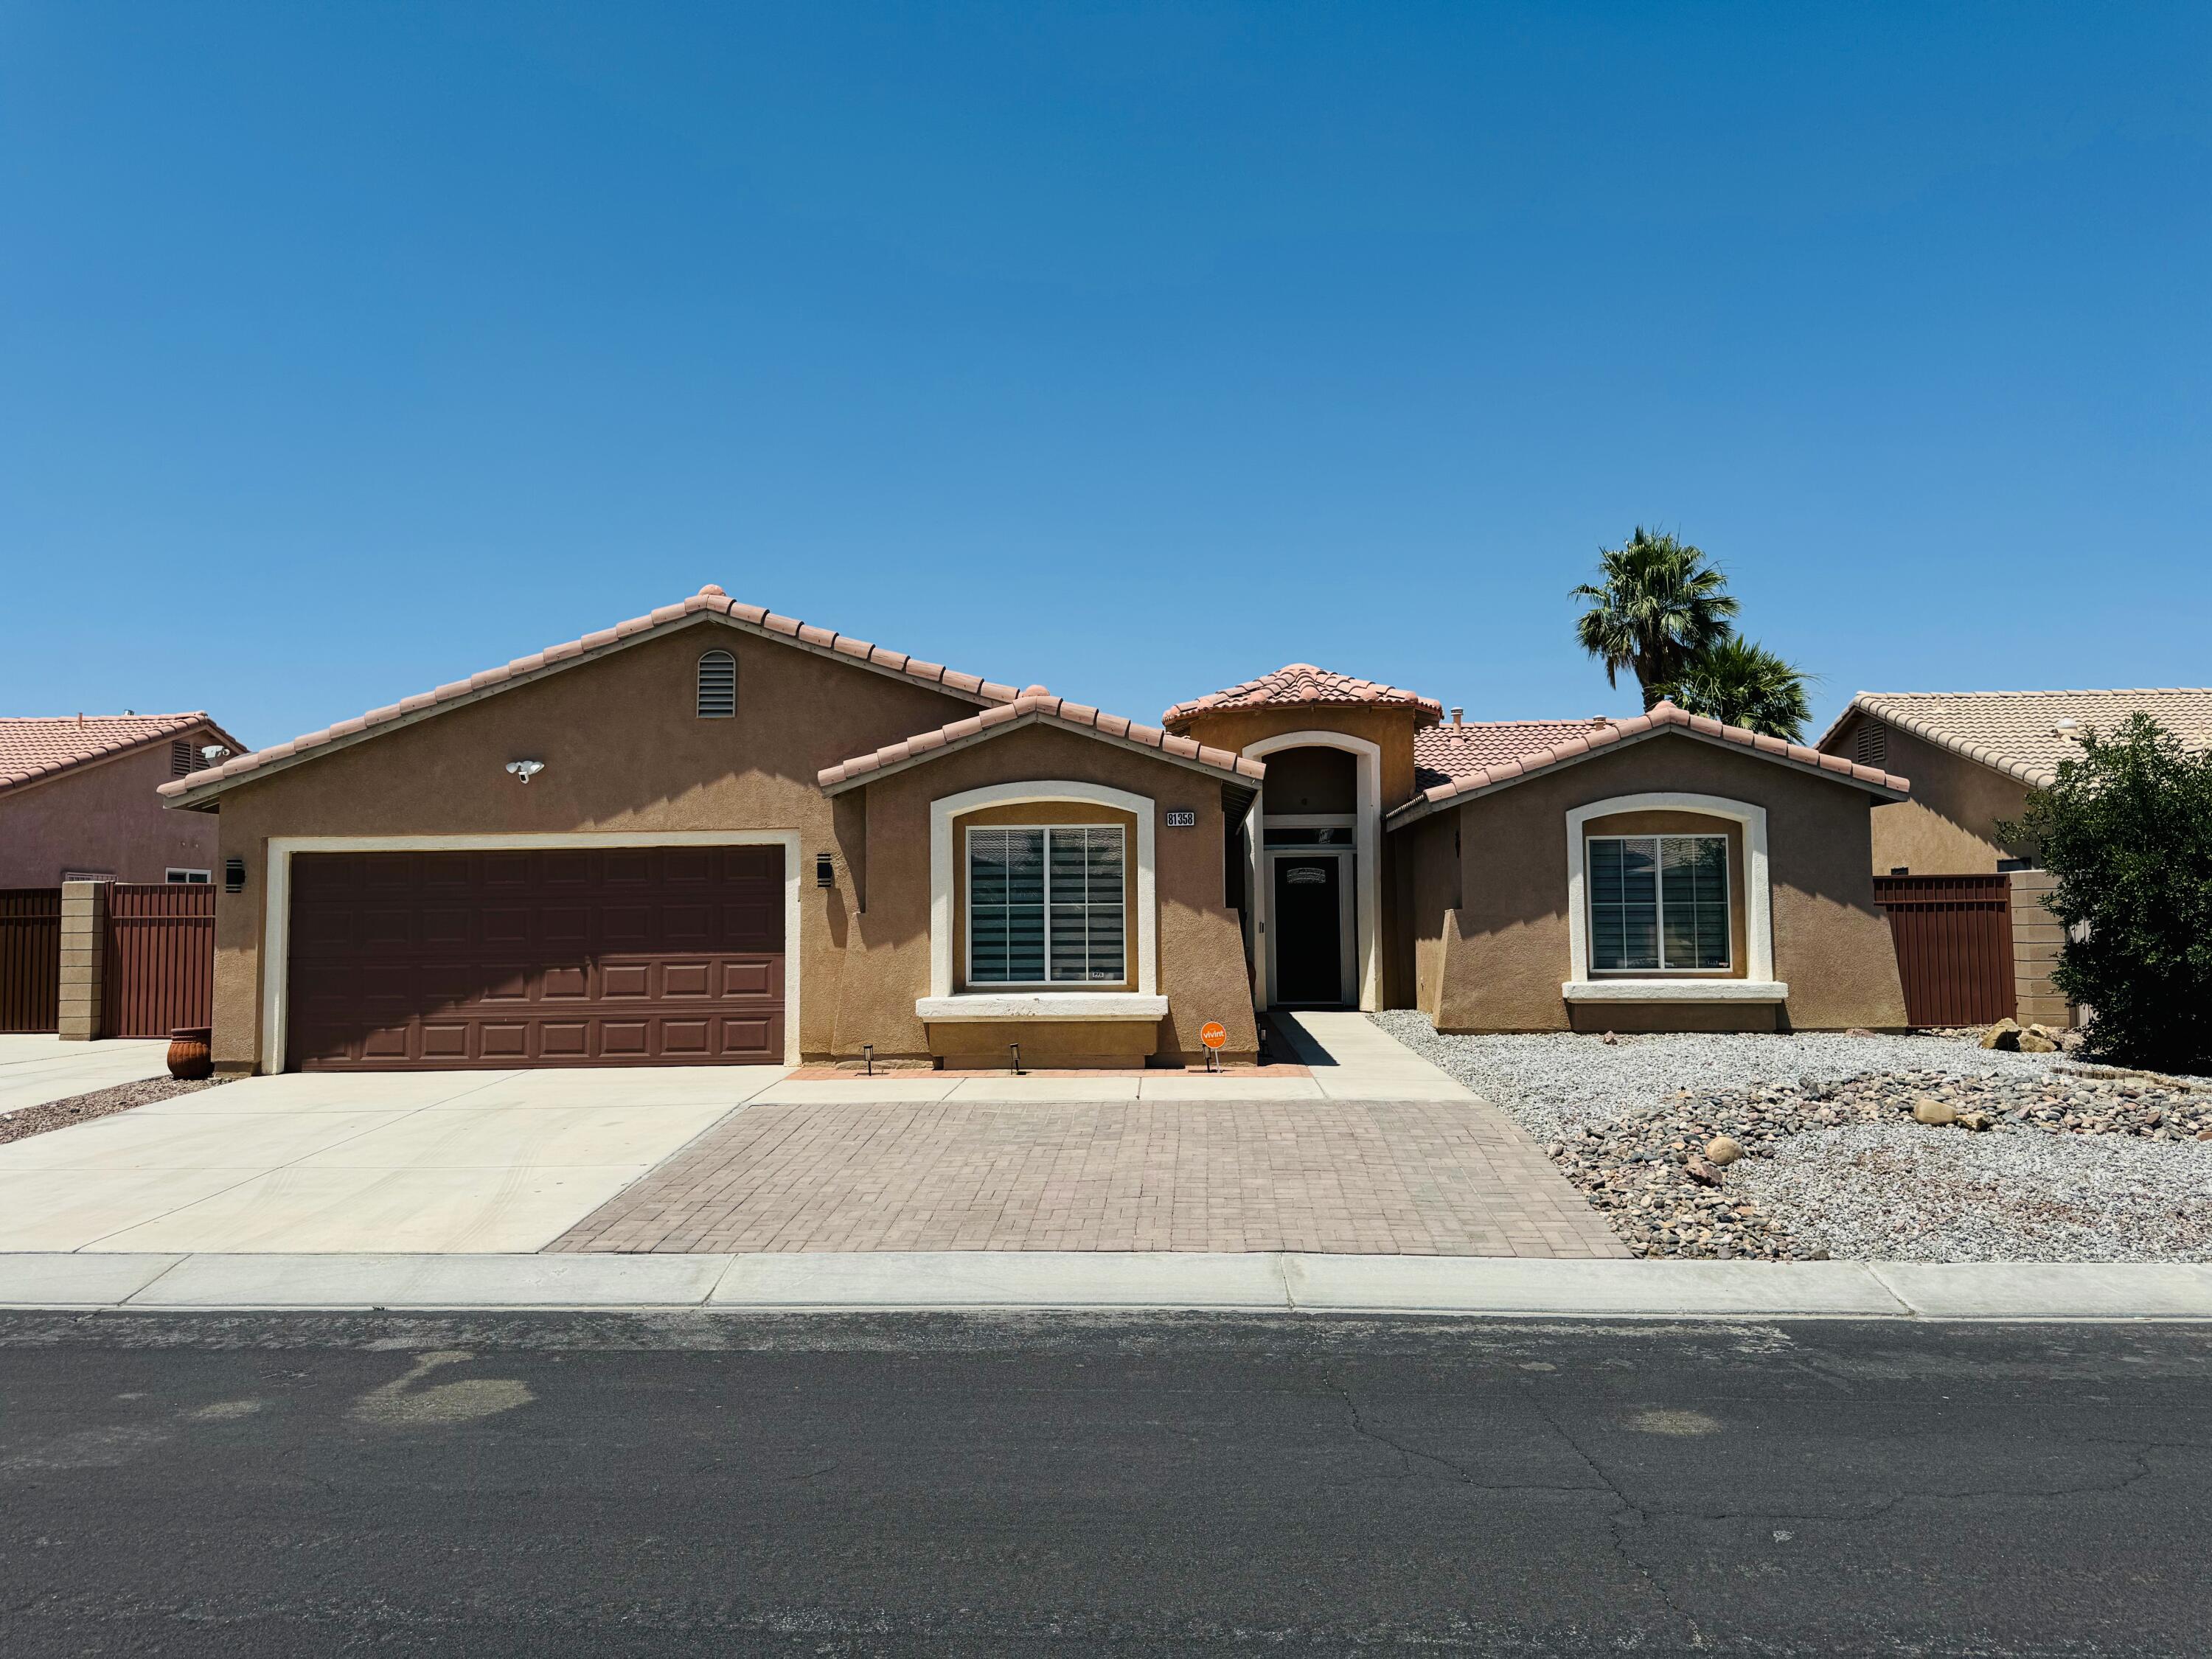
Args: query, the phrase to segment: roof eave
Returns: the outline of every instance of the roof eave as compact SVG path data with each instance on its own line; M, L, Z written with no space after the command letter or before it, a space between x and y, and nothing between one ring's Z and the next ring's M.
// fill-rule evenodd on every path
M1747 754L1764 761L1867 793L1875 804L1887 804L1909 799L1909 780L1900 790L1855 775L1838 773L1757 745L1738 743L1677 721L1668 721L1640 732L1623 733L1602 744L1589 744L1583 752L1525 767L1516 761L1514 772L1469 786L1437 786L1384 815L1387 830L1403 829L1435 812L1449 810L1538 777L1555 775L1583 763L1666 735L1680 735L1732 753Z
M386 734L590 661L600 659L650 639L662 638L691 626L711 623L938 692L981 708L1002 706L1006 698L951 683L920 678L902 665L915 659L897 653L881 653L897 662L876 660L880 647L866 654L837 647L842 635L825 635L821 640L783 630L707 605L685 605L678 614L653 617L585 637L597 644L576 641L471 677L468 690L440 696L451 688L438 688L330 727L320 741L224 776L210 776L206 782L165 793L164 806L183 810L210 810L209 804L234 787L264 780L304 762L345 749L368 738ZM517 672L517 664L534 663L538 665Z
M1240 760L1235 767L1225 768L1196 757L1186 756L1040 710L1027 710L1008 720L1001 720L957 738L939 743L894 762L861 770L818 785L825 796L835 797L901 774L1025 727L1042 724L1091 738L1218 781L1254 783L1264 776L1264 763Z

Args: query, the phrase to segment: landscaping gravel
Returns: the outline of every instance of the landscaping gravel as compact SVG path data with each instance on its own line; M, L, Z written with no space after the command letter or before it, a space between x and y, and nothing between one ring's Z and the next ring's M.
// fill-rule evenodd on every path
M0 1145L125 1111L146 1104L218 1085L224 1079L182 1081L165 1077L142 1079L74 1097L16 1109L0 1116Z
M1728 1185L1737 1197L1790 1223L1835 1257L1930 1261L2212 1261L2212 1144L2171 1144L2114 1136L2059 1136L2008 1123L1983 1135L1891 1121L1858 1124L1806 1133L1782 1141L1770 1158L1744 1159Z
M1703 1096L1758 1085L1836 1082L1877 1073L1936 1069L1961 1076L2041 1078L2061 1056L1984 1050L1966 1042L1925 1036L1672 1034L1620 1036L1613 1046L1584 1035L1440 1036L1418 1011L1393 1011L1369 1016L1395 1037L1476 1092L1505 1109L1542 1141L1638 1110L1684 1089Z
M2076 1064L2065 1056L1990 1050L1952 1037L1738 1035L1440 1036L1416 1013L1376 1015L1377 1023L1520 1121L1632 1250L1645 1256L1791 1259L2212 1261L2212 1090Z

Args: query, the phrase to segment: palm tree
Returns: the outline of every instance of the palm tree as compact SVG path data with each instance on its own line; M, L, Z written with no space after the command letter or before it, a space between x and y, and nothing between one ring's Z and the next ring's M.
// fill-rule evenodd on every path
M1650 533L1639 526L1625 546L1601 551L1600 583L1578 586L1571 596L1593 602L1577 622L1577 636L1584 649L1604 662L1611 686L1622 668L1632 670L1640 683L1646 709L1658 700L1657 685L1676 678L1689 659L1728 637L1738 603L1727 594L1724 574L1708 562L1701 550L1665 532Z
M1661 683L1655 690L1686 712L1790 741L1800 741L1810 712L1807 693L1809 676L1756 643L1732 635L1693 654L1675 678Z

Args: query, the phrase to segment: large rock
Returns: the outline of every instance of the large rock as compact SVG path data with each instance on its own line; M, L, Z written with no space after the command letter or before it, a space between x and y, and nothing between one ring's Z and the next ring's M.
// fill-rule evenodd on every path
M2013 1050L2020 1046L2021 1028L2013 1018L2006 1018L1999 1020L1987 1029L1979 1040L1979 1046L1984 1049L1997 1050Z
M1948 1103L1923 1096L1914 1103L1912 1114L1915 1120L1923 1124L1939 1127L1953 1125L1958 1118L1955 1108Z
M1713 1165L1724 1167L1744 1156L1744 1147L1731 1137L1723 1134L1716 1137L1708 1142L1705 1150L1705 1157Z
M2024 1053L2045 1054L2056 1052L2060 1045L2051 1037L2030 1030L2018 1034L2011 1046Z

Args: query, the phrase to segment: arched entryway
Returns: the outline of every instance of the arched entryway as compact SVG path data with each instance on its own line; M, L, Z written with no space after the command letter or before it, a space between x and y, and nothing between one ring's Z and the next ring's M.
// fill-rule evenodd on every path
M1248 744L1244 753L1267 763L1267 776L1255 807L1248 854L1255 1000L1260 1006L1380 1006L1377 934L1380 895L1380 749L1366 739L1335 732L1301 730Z

